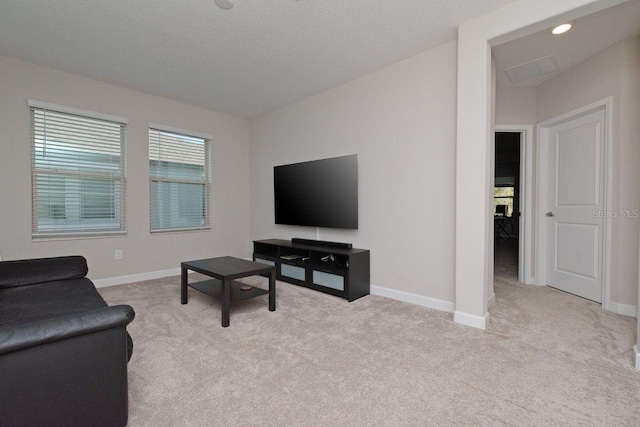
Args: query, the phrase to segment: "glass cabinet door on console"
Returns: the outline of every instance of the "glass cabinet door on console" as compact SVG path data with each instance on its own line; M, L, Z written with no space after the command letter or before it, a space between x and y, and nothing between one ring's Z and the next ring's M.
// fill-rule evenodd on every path
M254 241L254 250L253 257L255 261L276 266L277 279L283 281L344 298L351 301L370 294L370 251L363 249L351 248L351 245L319 241L305 241L301 243L295 242L305 239L295 239L291 241L276 239Z

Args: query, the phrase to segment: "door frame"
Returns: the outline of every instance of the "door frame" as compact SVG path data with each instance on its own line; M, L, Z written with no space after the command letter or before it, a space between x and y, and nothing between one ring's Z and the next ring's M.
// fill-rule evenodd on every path
M542 122L537 125L538 152L536 172L537 176L536 185L538 190L536 194L536 244L535 281L537 285L547 286L547 264L546 260L547 238L547 223L545 215L547 210L548 180L549 166L548 162L549 148L549 132L550 128L591 113L603 110L605 115L605 133L603 165L604 169L604 206L606 211L611 211L610 196L612 179L611 174L613 169L611 163L610 146L612 139L612 109L613 97L606 98L587 105ZM611 241L610 236L611 218L606 214L603 223L602 262L601 268L602 274L602 307L608 310L609 300L610 278L610 259Z
M519 187L520 197L518 210L522 213L519 219L519 232L518 281L527 284L534 284L532 254L534 237L533 232L533 183L534 158L533 151L533 125L495 125L493 143L495 147L495 133L502 132L520 133L520 164L519 168L520 172L520 183Z

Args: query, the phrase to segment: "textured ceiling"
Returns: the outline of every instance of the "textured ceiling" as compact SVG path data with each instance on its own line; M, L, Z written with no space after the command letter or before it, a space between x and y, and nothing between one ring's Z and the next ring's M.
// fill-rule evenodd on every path
M633 0L591 15L587 15L572 22L574 27L567 33L556 36L551 34L549 30L542 31L493 48L493 54L496 58L497 78L497 86L509 86L513 85L504 70L510 67L529 62L533 60L553 55L559 64L559 71L516 83L515 86L535 87L563 71L587 59L602 50L625 38L640 34L640 0Z
M487 13L514 0L236 0L233 9L222 10L211 0L0 0L0 54L12 57L242 117L253 117L411 56L456 38L457 26L468 19Z

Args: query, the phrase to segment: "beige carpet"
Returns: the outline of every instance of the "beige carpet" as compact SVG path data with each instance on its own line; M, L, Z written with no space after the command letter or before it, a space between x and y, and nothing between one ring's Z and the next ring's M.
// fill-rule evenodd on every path
M510 278L509 269L496 268L496 300L485 332L453 323L449 314L377 296L370 296L351 302L278 281L277 312L268 312L266 296L232 305L230 328L221 328L219 305L207 296L190 289L189 305L180 305L179 277L105 288L99 290L110 304L127 303L134 307L137 315L129 330L136 345L129 366L129 426L281 425L286 426L488 425L640 425L640 374L632 366L632 350L636 320L603 311L598 304L548 288L523 286ZM266 280L252 277L249 283L266 285Z

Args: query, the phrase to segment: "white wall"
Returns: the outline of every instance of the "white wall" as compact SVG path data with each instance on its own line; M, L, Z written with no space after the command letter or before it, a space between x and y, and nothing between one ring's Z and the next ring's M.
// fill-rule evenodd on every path
M0 251L4 260L74 254L81 254L88 258L90 278L101 279L178 268L181 261L227 254L245 257L250 256L249 221L249 126L246 120L218 113L5 57L0 56ZM127 133L127 187L128 235L121 237L44 241L31 241L31 198L29 116L27 99L31 99L129 118ZM211 206L212 231L150 235L149 226L148 130L149 121L213 135L212 179L213 183ZM114 260L114 249L124 249L124 260Z
M536 88L509 86L498 86L496 89L496 124L513 125L520 125L524 124L531 125L535 125L537 120L536 113ZM504 72L501 69L497 72Z
M536 110L538 123L613 95L612 116L612 139L609 152L612 181L608 190L611 210L617 212L622 211L640 212L640 138L640 37L634 37L619 42L542 84L536 89ZM610 284L610 302L628 307L636 307L638 295L638 259L639 247L637 238L640 228L640 219L636 217L617 217L611 219Z
M456 75L456 42L451 42L288 106L251 121L251 239L277 237L287 239L294 237L317 238L316 228L275 225L273 207L273 166L349 154L358 154L359 168L359 231L321 229L319 239L350 242L355 246L371 250L371 284L450 302L454 301L454 242Z

